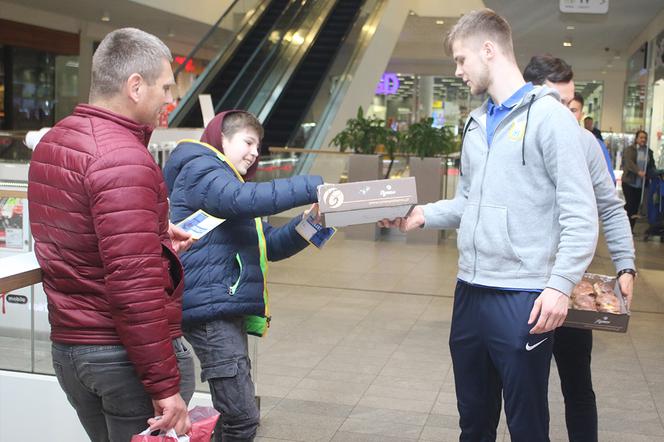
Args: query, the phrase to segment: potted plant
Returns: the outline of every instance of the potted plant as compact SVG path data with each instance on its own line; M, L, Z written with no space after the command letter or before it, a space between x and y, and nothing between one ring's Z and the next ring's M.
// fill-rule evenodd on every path
M354 182L359 181L375 180L383 178L383 172L382 156L376 153L377 147L381 145L385 147L389 155L394 156L392 140L388 139L389 133L384 120L374 117L366 117L361 106L355 118L348 119L346 127L331 140L330 145L336 145L342 152L350 150L356 154L348 156L348 181ZM344 231L347 238L376 240L378 234L378 230L376 225L345 226Z
M345 129L340 132L331 140L330 145L335 145L343 152L349 149L358 154L374 154L378 145L385 144L386 139L386 135L385 121L372 116L373 117L366 118L362 107L359 107L356 118L352 118L347 121Z
M409 126L406 138L407 151L415 155L420 158L433 157L451 153L455 150L456 144L455 138L450 128L444 126L439 128L433 127L433 118L426 118Z
M348 181L354 181L374 180L382 178L382 157L376 151L378 146L387 146L387 131L384 120L374 117L366 117L362 107L358 107L357 116L348 120L345 128L332 139L330 144L339 147L341 153L351 149L356 155L349 156L348 171Z
M442 187L441 157L456 150L456 140L450 128L446 127L437 128L432 126L434 118L426 118L410 126L406 135L406 150L415 156L409 157L410 175L416 178L419 204L437 201L442 197L441 191ZM429 243L438 244L441 235L439 230L418 230L409 232L407 236L407 242L416 243Z

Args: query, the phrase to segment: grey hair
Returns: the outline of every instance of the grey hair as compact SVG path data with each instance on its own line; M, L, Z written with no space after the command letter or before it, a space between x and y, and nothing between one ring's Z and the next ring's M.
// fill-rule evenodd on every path
M120 92L124 84L132 74L137 73L141 75L149 85L153 85L161 73L164 59L172 63L172 55L167 46L156 36L135 28L122 28L111 32L102 40L93 57L92 64L92 76L90 92L90 100L105 97L111 97Z

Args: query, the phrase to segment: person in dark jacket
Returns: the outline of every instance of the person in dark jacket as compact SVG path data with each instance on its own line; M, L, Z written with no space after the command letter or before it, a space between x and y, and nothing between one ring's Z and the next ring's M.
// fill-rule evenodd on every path
M176 253L192 244L189 235L169 224L167 190L160 170L147 149L148 140L162 110L172 99L170 87L174 85L170 51L158 38L137 29L126 28L113 31L104 38L93 56L90 104L79 104L72 114L61 121L42 138L33 154L29 171L28 196L31 227L35 241L35 253L43 273L43 284L48 301L53 363L56 376L91 440L129 442L131 436L144 430L149 423L153 429L174 429L181 435L190 428L186 404L192 396L195 385L193 355L184 345L180 323L183 285L183 269Z
M593 342L592 330L563 326L556 329L554 335L553 353L559 375L565 406L565 420L569 442L598 442L598 423L596 399L592 384L591 357ZM612 177L612 167L603 144L585 127L581 132L585 142L583 146L586 161L591 177L599 217L601 221L607 246L614 264L621 291L628 309L632 299L635 270L635 254L633 241L627 216L618 197ZM582 96L575 92L572 67L561 59L547 54L533 56L524 70L524 79L535 84L544 84L558 91L561 103L567 106L574 115L576 119L580 120L584 102ZM499 415L495 415L497 428Z
M317 187L324 182L320 176L299 176L260 183L246 182L254 176L258 161L258 151L263 134L262 126L252 114L242 111L229 111L217 115L207 126L200 141L184 140L175 148L164 168L165 179L169 189L172 221L179 222L200 209L208 214L226 220L199 240L182 257L186 275L183 309L183 331L201 362L201 378L209 383L214 406L222 415L215 440L229 442L253 440L259 423L259 411L256 404L254 387L250 373L251 362L248 356L247 334L263 336L269 324L270 316L266 279L267 263L289 257L305 248L309 244L294 230L302 217L298 216L282 227L275 228L261 221L261 217L317 201Z
M629 218L632 229L634 228L643 196L647 181L655 172L656 168L654 158L653 151L647 147L647 132L640 130L635 133L635 143L625 148L623 153L622 168L623 172L622 179L622 188L626 203L625 208Z

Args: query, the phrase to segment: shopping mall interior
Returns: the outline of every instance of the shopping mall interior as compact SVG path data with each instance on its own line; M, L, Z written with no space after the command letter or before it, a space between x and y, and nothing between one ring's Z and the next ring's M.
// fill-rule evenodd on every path
M616 179L616 193L623 199L621 184L623 150L634 144L636 131L645 130L657 171L646 186L633 233L637 272L632 306L620 314L621 326L593 327L592 379L597 401L599 440L606 442L664 442L664 111L664 2L658 0L202 0L190 3L171 0L0 0L0 373L0 441L73 441L89 440L58 384L52 364L48 305L34 251L27 200L28 172L36 138L70 114L77 104L88 102L93 54L106 34L118 28L135 27L158 36L172 52L175 83L172 105L164 112L147 146L155 161L162 168L180 139L199 138L211 114L232 108L254 113L265 129L255 181L265 181L305 174L322 175L325 184L416 177L418 205L454 197L459 178L461 136L469 113L488 99L486 94L474 95L455 73L455 62L444 49L443 38L466 12L489 7L510 21L518 66L523 69L533 55L550 54L563 59L573 67L575 90L584 97L583 115L606 145ZM256 441L459 441L459 417L449 341L457 271L457 230L421 230L405 233L368 223L340 228L322 249L311 246L289 259L269 264L269 283L271 319L268 335L248 340L261 417ZM552 360L549 386L550 440L569 441L559 375ZM371 125L387 137L366 146L345 145L337 135L348 129L352 118ZM602 233L589 273L604 275L617 274ZM410 133L415 128L428 129L429 151L414 143L394 144L394 133ZM192 405L211 406L209 386L198 378ZM269 217L268 222L280 226L306 209L301 206ZM497 431L497 441L511 441L504 411Z

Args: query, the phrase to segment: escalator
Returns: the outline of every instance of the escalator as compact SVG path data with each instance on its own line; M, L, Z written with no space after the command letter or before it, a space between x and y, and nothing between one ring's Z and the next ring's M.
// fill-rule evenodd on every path
M263 12L253 26L242 36L239 44L229 49L232 53L226 58L218 57L218 66L213 66L205 72L192 88L192 93L188 94L170 118L169 125L173 127L200 127L203 120L197 98L199 94L211 94L213 103L217 102L227 89L251 56L263 42L288 5L293 0L266 0ZM239 39L240 31L235 38ZM231 7L227 13L233 11Z
M204 93L211 95L215 112L236 108L249 110L258 116L267 131L263 146L285 146L298 130L311 101L323 84L340 47L352 28L365 1L361 0L273 0L263 4L264 10L253 26L240 41L231 56L216 58L221 66L211 66L199 78L189 94L171 116L169 123L170 127L200 127L203 122L197 96Z
M263 141L264 150L270 146L286 146L299 129L306 111L321 85L341 45L342 41L348 34L359 13L363 2L356 0L338 0L312 46L297 68L263 123L265 130L265 137Z

